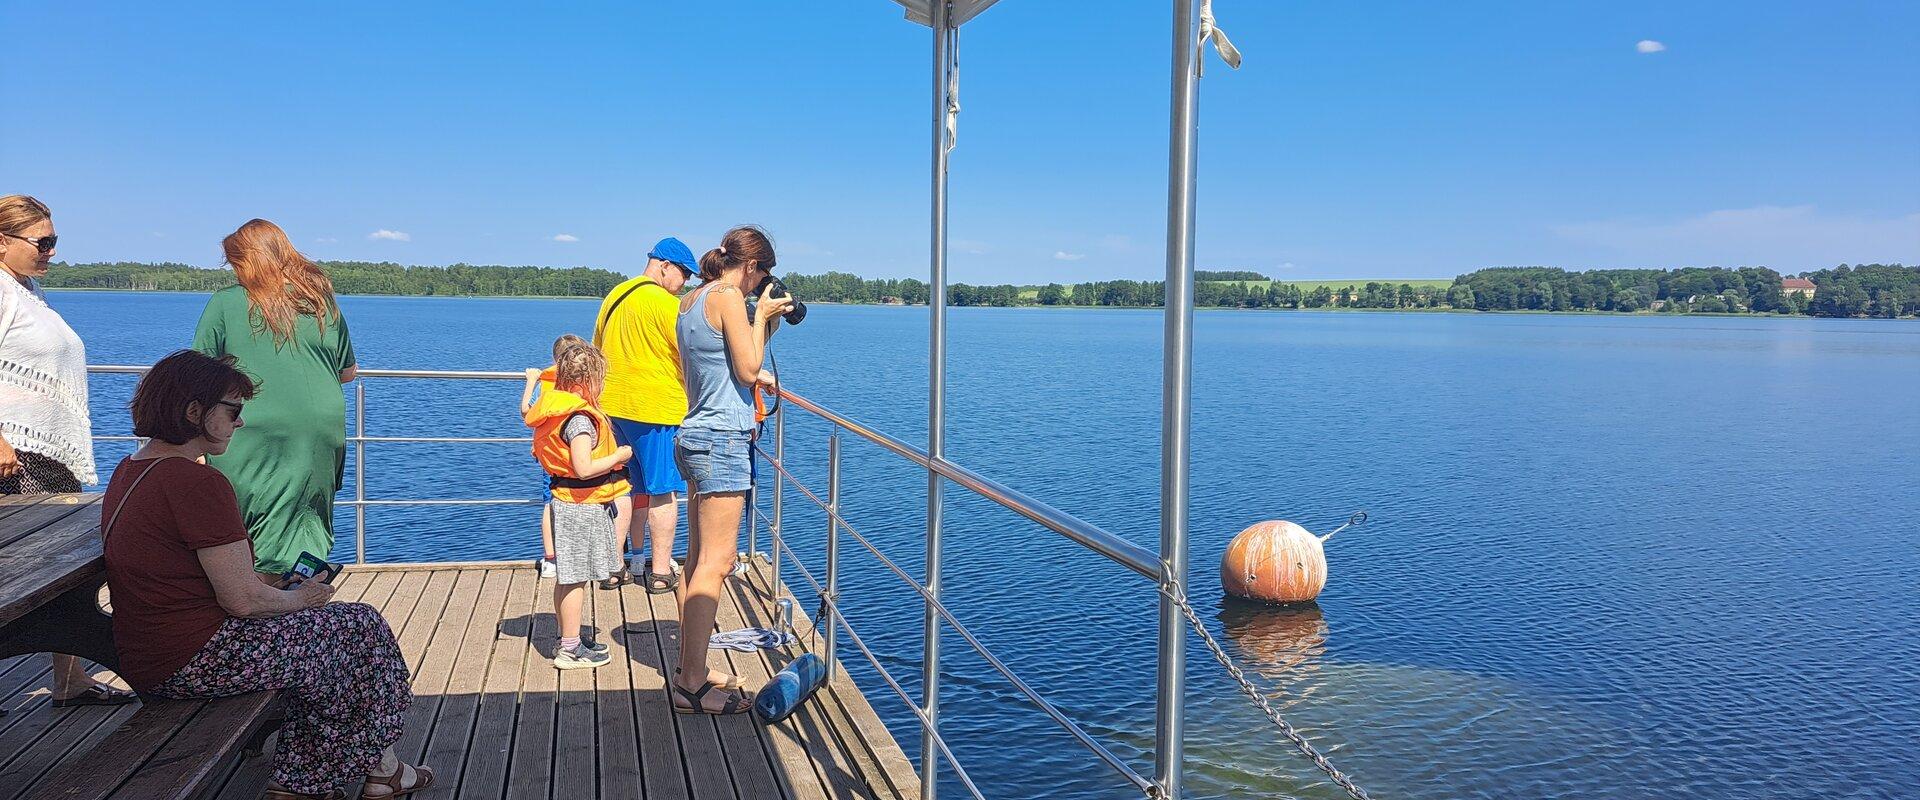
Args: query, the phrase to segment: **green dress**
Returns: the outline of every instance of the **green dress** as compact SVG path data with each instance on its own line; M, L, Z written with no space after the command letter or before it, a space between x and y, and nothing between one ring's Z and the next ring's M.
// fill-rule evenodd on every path
M332 502L342 483L345 452L344 394L337 376L357 363L344 320L336 312L323 330L314 316L297 317L293 339L279 346L251 306L245 289L235 286L214 292L196 328L193 348L214 356L231 354L257 384L257 395L244 405L243 423L225 454L209 459L232 483L254 546L257 572L284 573L304 550L326 559L334 546Z

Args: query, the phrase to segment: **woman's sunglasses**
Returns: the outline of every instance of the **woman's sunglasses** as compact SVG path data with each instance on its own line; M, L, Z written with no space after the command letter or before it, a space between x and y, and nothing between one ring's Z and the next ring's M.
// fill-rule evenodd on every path
M27 242L35 246L40 254L49 254L54 251L57 243L58 235L50 235L36 238L21 236L5 232L5 236Z

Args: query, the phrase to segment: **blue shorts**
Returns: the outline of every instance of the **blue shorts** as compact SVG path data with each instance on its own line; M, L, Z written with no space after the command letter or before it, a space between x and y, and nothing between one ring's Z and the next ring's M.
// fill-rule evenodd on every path
M674 454L681 471L697 488L699 494L749 491L753 485L752 431L717 430L701 428L683 428L679 433Z
M632 447L634 455L626 466L634 495L661 495L685 491L685 483L674 459L674 439L679 430L679 426L645 423L610 416L617 443Z

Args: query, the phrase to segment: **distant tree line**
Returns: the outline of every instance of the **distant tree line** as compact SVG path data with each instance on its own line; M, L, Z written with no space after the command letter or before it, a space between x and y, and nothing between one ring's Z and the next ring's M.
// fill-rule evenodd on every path
M1225 271L1195 270L1195 282L1210 282L1214 281L1227 282L1264 282L1270 280L1266 275L1252 271Z
M1892 318L1920 314L1920 266L1909 267L1877 264L1853 266L1843 265L1831 270L1821 270L1806 276L1819 288L1804 310L1810 315L1827 317L1879 317Z
M446 267L423 267L384 263L324 261L316 263L329 275L337 292L344 294L382 294L416 296L544 296L601 297L626 278L624 274L607 270L581 267L569 268L454 265ZM229 269L210 269L175 263L118 263L56 264L42 284L50 288L79 288L175 291L213 291L237 283Z
M1310 309L1322 308L1660 312L1804 314L1823 317L1898 317L1920 315L1920 267L1879 264L1842 266L1808 274L1817 289L1811 298L1783 290L1783 276L1765 267L1596 270L1574 272L1552 267L1508 267L1484 269L1458 276L1450 287L1384 282L1302 285L1272 281L1253 271L1196 271L1195 302L1199 307ZM405 266L386 262L318 261L340 293L422 296L541 296L602 297L627 276L605 269L455 265L444 267ZM1026 306L1161 307L1166 290L1162 281L1115 280L1036 286L951 284L947 302L953 306ZM57 264L43 282L47 287L211 292L235 283L231 270L201 268L180 263L116 263ZM916 279L870 279L831 270L821 275L787 274L782 279L797 296L818 302L927 304L929 284Z
M1817 271L1808 276L1817 288L1812 298L1783 290L1783 277L1775 271L1764 267L1603 270L1578 272L1542 267L1484 269L1458 277L1448 293L1448 306L1484 310L1667 312L1805 314L1826 317L1896 317L1920 312L1920 267L1876 264Z

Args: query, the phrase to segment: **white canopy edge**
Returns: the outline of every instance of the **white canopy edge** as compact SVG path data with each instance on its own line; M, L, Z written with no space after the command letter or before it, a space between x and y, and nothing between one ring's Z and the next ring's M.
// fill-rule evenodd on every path
M953 7L951 18L951 27L958 28L978 15L994 4L998 0L951 0ZM944 0L892 0L904 8L907 19L918 24L931 27L932 23L933 4Z

